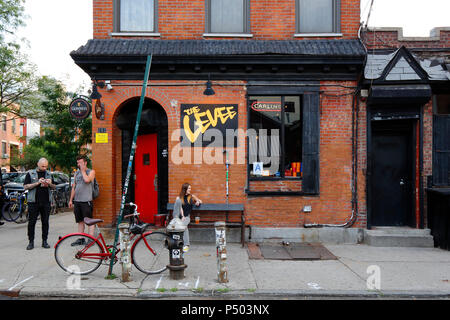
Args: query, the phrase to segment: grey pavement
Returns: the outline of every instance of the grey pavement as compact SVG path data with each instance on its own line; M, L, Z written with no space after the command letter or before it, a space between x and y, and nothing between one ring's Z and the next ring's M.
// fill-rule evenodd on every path
M326 248L338 258L337 260L300 261L296 260L263 260L250 259L247 248L243 248L237 243L227 243L227 251L228 283L222 284L217 281L217 264L215 243L192 242L190 251L184 255L187 266L183 280L171 280L167 271L157 275L145 275L133 267L130 282L121 283L121 267L119 263L114 266L113 272L118 278L111 280L105 278L108 272L108 265L101 266L96 272L77 279L63 271L55 262L53 247L59 236L77 231L72 212L68 211L50 217L50 229L49 242L51 249L41 248L41 225L39 220L36 227L35 249L27 252L27 224L6 223L0 227L0 293L27 298L57 297L62 298L111 298L115 297L136 298L166 298L189 297L197 299L216 299L238 297L242 299L256 299L262 296L270 297L343 298L349 297L374 298L408 298L417 297L443 299L450 299L450 251L434 248L372 247L367 245L343 244L324 244ZM379 289L367 287L368 278L370 283L380 284ZM69 289L72 283L81 283L77 289ZM379 282L371 281L379 274Z

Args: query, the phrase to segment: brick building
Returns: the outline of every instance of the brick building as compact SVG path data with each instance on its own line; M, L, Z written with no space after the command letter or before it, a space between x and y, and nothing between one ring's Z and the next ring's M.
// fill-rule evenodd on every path
M450 28L433 28L430 37L404 37L400 28L375 28L363 32L363 41L367 48L368 55L362 87L368 89L368 96L361 105L361 113L364 117L360 122L367 122L366 133L362 138L365 145L360 148L360 152L369 156L360 164L367 169L366 181L367 189L368 227L386 224L402 224L419 228L428 227L427 214L427 196L425 188L435 186L449 186L449 161L450 139L448 134L450 126L450 82L449 61L450 53ZM384 193L395 194L395 198L390 201L392 210L397 213L387 217L388 207L385 200L389 197ZM394 169L393 161L384 161L381 154L398 160ZM388 172L386 166L388 162L392 173L389 177L385 174L380 178L380 172ZM388 144L397 149L389 151Z
M93 164L102 191L95 203L95 216L105 220L105 226L112 226L120 209L121 197L147 56L152 54L152 64L138 139L133 176L130 186L129 200L136 201L148 222L154 221L154 214L165 213L167 203L174 201L183 182L190 182L194 194L207 203L244 204L246 224L251 225L253 237L299 237L306 227L326 226L349 227L351 231L367 227L366 178L366 130L365 101L360 101L359 90L363 79L366 50L359 38L360 3L356 0L286 0L270 1L248 0L164 0L142 1L116 0L93 0L94 28L93 39L71 53L72 58L92 79L101 95L105 115L93 119ZM228 190L226 183L226 158L230 161ZM96 140L97 133L107 133L107 140Z
M19 117L16 113L12 112L6 112L1 114L0 129L1 150L0 161L2 171L15 171L21 168L14 168L10 166L10 161L12 157L19 155L22 150L24 145L27 142L22 138L26 136L26 121L28 120Z

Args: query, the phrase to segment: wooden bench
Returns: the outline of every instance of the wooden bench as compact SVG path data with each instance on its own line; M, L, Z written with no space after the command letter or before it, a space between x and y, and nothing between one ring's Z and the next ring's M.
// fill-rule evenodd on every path
M244 204L219 204L205 203L198 206L193 206L191 214L190 213L191 221L188 227L195 226L214 226L215 221L224 221L227 227L241 227L241 243L243 247L245 244L245 227ZM172 216L172 212L174 207L174 203L168 203L167 208L169 216L167 221L171 220ZM195 217L200 216L200 222L195 224Z

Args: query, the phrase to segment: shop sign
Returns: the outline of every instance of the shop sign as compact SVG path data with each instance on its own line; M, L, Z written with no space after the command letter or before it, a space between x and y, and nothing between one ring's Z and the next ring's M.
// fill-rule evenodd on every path
M91 111L91 104L86 100L82 98L77 98L71 101L69 108L69 111L72 117L81 120L85 119L90 115Z
M251 108L256 111L274 112L278 112L281 111L281 102L261 102L255 101L251 104Z
M253 101L251 104L251 109L255 111L264 112L280 112L281 110L281 102L267 102ZM285 112L295 112L294 102L290 101L286 101L288 102L285 102Z
M182 146L199 146L203 147L210 146L215 140L216 146L219 141L223 141L223 146L226 146L227 134L233 135L238 128L238 104L181 104L181 124L180 122ZM233 137L233 146L236 147L237 141ZM214 129L216 131L207 131Z

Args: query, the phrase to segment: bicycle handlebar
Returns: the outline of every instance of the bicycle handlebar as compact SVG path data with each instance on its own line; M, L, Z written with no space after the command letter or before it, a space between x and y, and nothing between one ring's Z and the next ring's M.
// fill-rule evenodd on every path
M129 202L131 203L126 203L125 206L134 206L135 208L135 212L131 214L126 215L122 218L127 218L133 216L138 216L141 214L137 211L137 207L138 207L135 203Z

